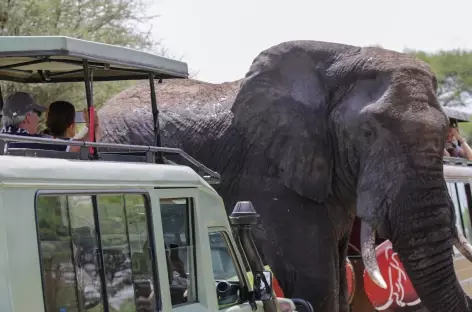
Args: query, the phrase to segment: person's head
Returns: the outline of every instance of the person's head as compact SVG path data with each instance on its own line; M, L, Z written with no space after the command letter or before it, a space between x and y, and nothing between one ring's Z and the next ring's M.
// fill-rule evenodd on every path
M455 133L455 129L456 131L458 128L457 120L450 118L449 121L449 126L447 140L448 142L452 141L453 138Z
M12 126L26 130L32 134L36 134L41 114L46 111L45 107L38 104L31 95L25 92L17 92L10 95L5 101L2 113L2 126Z
M50 135L57 137L65 137L70 138L74 136L76 131L75 116L75 110L74 106L70 102L64 101L54 101L49 107L47 115L46 125L49 130Z

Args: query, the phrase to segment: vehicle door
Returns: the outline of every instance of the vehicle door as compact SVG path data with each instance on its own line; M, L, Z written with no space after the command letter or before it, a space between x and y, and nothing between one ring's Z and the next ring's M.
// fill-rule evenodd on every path
M472 201L470 184L466 181L454 180L448 180L447 185L448 191L453 203L455 209L456 223L456 228L467 238L469 242L472 242L472 227L469 207ZM470 281L472 278L472 264L458 251L456 247L453 247L454 253L454 266L457 277L464 290L468 295L472 295L472 285Z
M162 224L163 241L166 252L164 261L167 262L169 285L170 294L172 310L186 309L185 305L194 304L193 311L232 311L253 312L250 303L243 295L247 294L244 276L245 272L244 265L236 258L234 240L229 239L231 234L225 227L213 227L208 229L206 223L210 219L217 223L227 223L224 206L221 206L223 219L216 217L212 220L204 206L200 208L198 198L202 199L202 194L198 193L198 189L175 189L170 188L155 190L154 195L159 201L161 215L154 215L154 224ZM257 311L263 312L262 302L257 302ZM216 296L208 295L208 291L215 292ZM163 302L164 311L167 311L166 306L167 302ZM206 252L208 245L211 255ZM208 281L213 281L213 285L209 285ZM214 265L208 264L209 259ZM159 275L164 277L164 272ZM159 250L159 244L155 247Z
M166 251L160 254L158 260L166 264L166 271L161 273L163 277L161 284L168 283L165 292L169 291L170 302L163 302L164 311L173 310L182 306L197 303L203 299L198 297L197 288L197 276L196 271L197 263L195 246L196 242L195 205L195 190L189 189L160 189L154 193L159 201L160 211L160 215L154 214L154 222L162 224L162 236L160 244L164 246L156 246L160 251L162 247Z
M213 274L217 296L218 310L223 311L234 311L253 312L252 308L247 297L245 299L245 287L247 290L246 279L242 277L249 270L248 266L238 260L235 253L236 247L231 237L231 233L224 227L214 227L208 229L208 237L210 245ZM264 312L262 301L256 301L257 307L257 311Z

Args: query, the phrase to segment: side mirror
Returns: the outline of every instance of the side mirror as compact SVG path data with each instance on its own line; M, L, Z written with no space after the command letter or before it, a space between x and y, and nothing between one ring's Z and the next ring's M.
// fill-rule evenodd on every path
M263 271L261 275L261 273L256 273L255 275L254 286L254 290L256 294L256 298L259 300L264 301L272 300L273 298L272 272L268 271Z

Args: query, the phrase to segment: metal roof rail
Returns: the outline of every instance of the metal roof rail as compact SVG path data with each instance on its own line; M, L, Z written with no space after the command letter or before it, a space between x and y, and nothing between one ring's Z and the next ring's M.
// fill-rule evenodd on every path
M33 137L0 133L0 140L7 142L19 142L45 144L78 146L84 149L91 147L115 150L126 150L136 152L152 153L154 157L146 157L148 163L149 162L156 163L156 156L153 154L161 153L164 155L178 155L193 165L198 169L197 173L199 173L208 183L213 184L219 183L221 178L218 173L210 169L192 157L184 151L178 148L161 147L140 145L135 145L112 143L91 142L85 141L64 140L51 138ZM6 143L3 150L0 154L8 154L8 150L16 150L8 147ZM165 159L163 163L171 165L177 165L176 162ZM106 152L100 152L95 160L100 160L100 154L106 154ZM89 160L94 160L93 158L89 158Z
M448 165L465 166L472 166L472 161L470 161L464 158L456 157L444 156L443 159L443 163Z

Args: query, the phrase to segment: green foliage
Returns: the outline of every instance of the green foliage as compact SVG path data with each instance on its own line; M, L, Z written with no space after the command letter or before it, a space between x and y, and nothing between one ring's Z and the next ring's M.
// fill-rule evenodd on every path
M437 77L438 87L438 96L442 105L447 106L451 106L466 105L467 101L470 101L469 97L472 95L472 52L460 50L452 50L448 51L438 51L433 53L429 53L422 51L404 51L412 55L413 55L429 64Z
M429 53L422 51L417 51L407 50L406 52L429 64L436 76L438 84L437 94L440 102L443 106L469 106L471 102L472 90L472 52L460 50L438 51L433 53ZM459 125L459 131L469 142L472 138L472 122L461 122Z
M150 31L143 31L141 26L149 20L156 17L148 14L147 6L143 0L1 0L0 5L0 35L64 35L82 39L123 46L164 54L168 52L157 42L151 39ZM84 83L75 83L44 85L30 85L2 82L1 85L4 97L16 90L21 90L31 92L40 104L47 106L52 102L59 99L71 101L79 109L86 107ZM94 84L94 102L97 107L103 105L110 97L133 84L133 82L104 82Z

